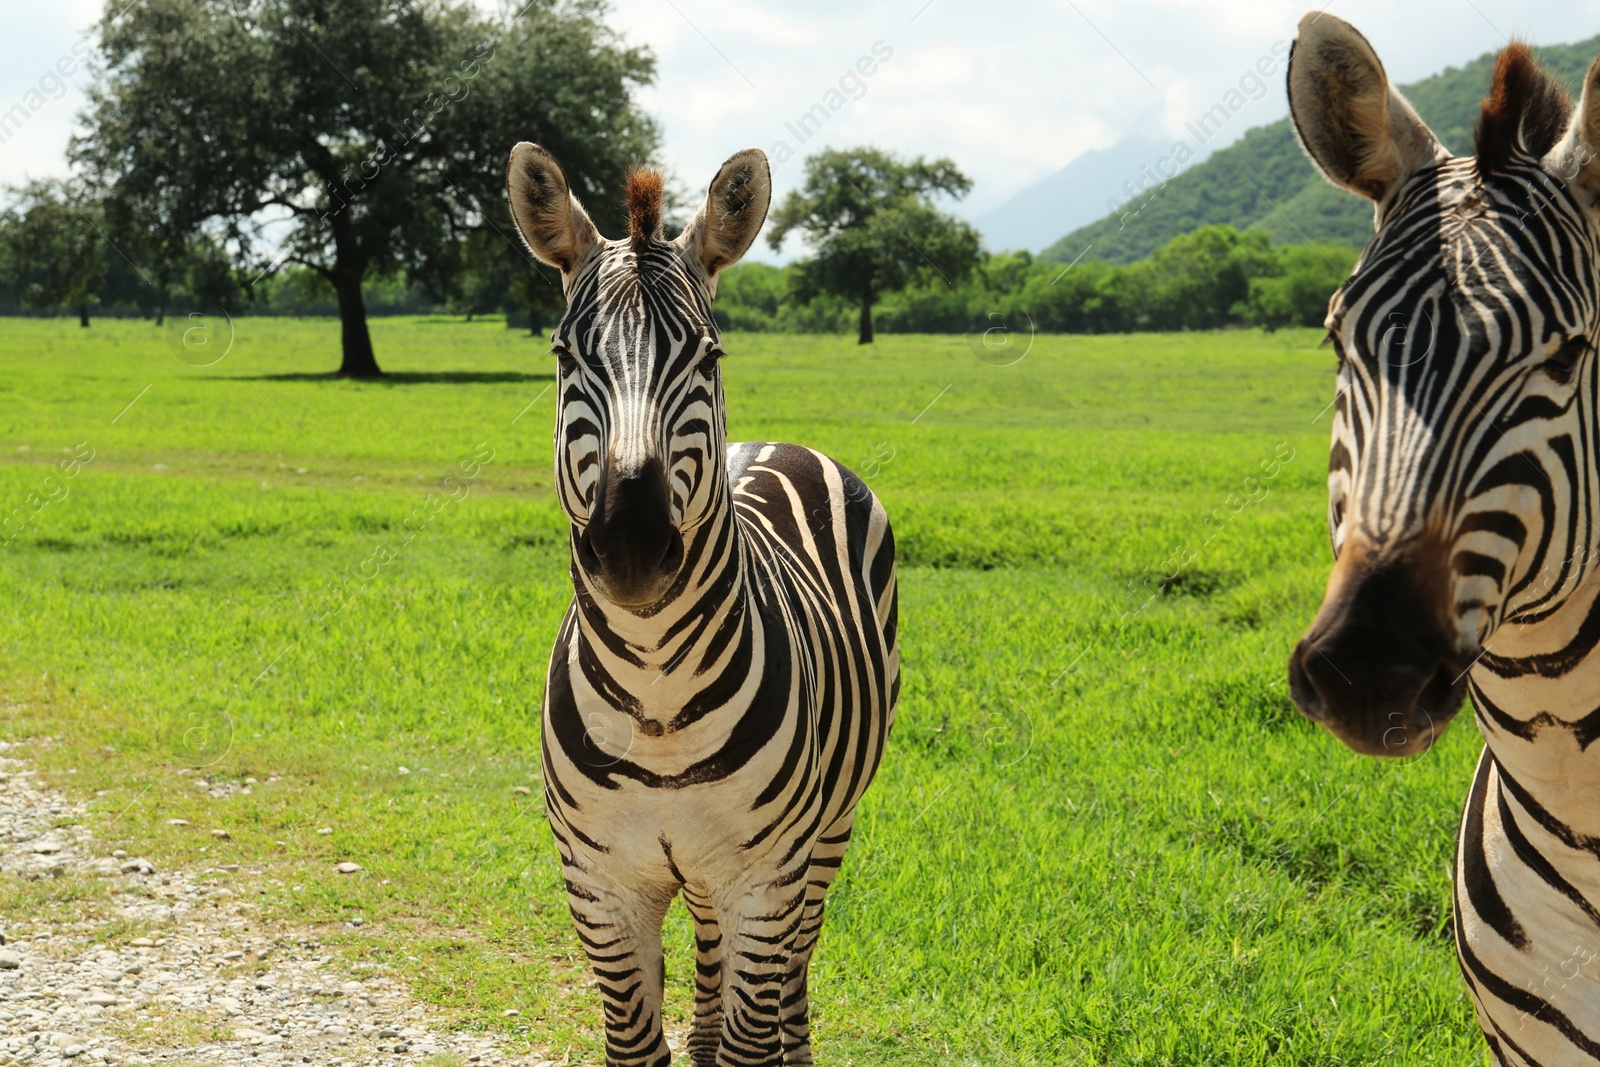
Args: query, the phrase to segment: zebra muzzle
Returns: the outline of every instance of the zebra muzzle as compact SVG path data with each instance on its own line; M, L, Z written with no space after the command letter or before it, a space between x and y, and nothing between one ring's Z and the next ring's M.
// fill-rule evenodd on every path
M1401 758L1428 750L1458 711L1465 697L1468 659L1457 653L1448 630L1440 623L1437 592L1410 567L1394 562L1374 566L1341 558L1316 621L1294 650L1289 663L1290 694L1300 711L1358 753Z
M684 561L685 549L683 537L672 521L667 477L660 461L652 457L632 473L618 476L608 471L598 487L589 519L577 542L576 558L591 581L606 598L622 607L637 608L655 603L670 589Z

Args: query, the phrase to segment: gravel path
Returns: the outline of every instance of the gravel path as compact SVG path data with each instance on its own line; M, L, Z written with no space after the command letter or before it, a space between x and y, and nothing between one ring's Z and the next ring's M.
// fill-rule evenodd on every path
M381 1064L478 1065L522 1063L558 1067L553 1061L516 1058L502 1050L503 1039L430 1030L425 1011L401 985L372 972L342 973L313 931L269 926L258 919L251 902L263 874L233 865L201 871L159 870L147 860L120 852L97 855L86 807L38 784L19 744L0 741L0 901L5 901L9 879L104 878L113 893L107 915L53 927L38 925L16 907L0 904L0 1065L125 1064L311 1064L346 1067ZM118 936L128 927L170 933L165 936ZM221 871L229 884L215 883Z

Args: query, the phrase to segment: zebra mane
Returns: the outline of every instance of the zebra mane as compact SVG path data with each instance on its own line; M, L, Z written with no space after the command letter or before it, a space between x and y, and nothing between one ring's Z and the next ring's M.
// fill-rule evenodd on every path
M1526 42L1513 41L1497 57L1490 94L1482 102L1475 143L1478 172L1483 178L1503 171L1517 150L1539 159L1543 157L1564 134L1572 109L1572 102L1568 94L1537 62Z
M643 257L653 241L659 237L661 226L661 211L663 188L663 178L659 172L641 169L630 172L627 179L626 194L630 246L636 257Z

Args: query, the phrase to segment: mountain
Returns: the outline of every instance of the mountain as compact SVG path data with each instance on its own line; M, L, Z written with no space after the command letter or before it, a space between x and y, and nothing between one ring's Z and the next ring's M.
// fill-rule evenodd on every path
M1330 186L1313 168L1298 145L1287 118L1272 124L1251 129L1240 139L1099 220L1068 233L1040 253L1043 260L1066 263L1080 256L1122 264L1143 258L1176 237L1205 225L1218 223L1265 229L1280 243L1324 241L1362 248L1374 232L1371 203ZM1458 154L1470 152L1481 99L1488 91L1495 55L1488 54L1401 89L1446 147ZM1576 97L1589 64L1600 50L1600 36L1572 44L1535 48L1536 57ZM1121 180L1136 176L1132 169Z
M1123 186L1142 166L1153 162L1171 150L1166 142L1127 137L1108 148L1090 150L1045 179L1018 192L1008 200L973 220L991 250L1026 250L1037 253L1057 235L1086 225L1098 219L1105 210L1129 197Z

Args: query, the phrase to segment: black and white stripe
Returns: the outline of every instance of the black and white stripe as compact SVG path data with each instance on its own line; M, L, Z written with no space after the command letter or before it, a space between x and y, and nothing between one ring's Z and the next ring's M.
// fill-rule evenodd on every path
M1468 799L1456 855L1455 923L1461 963L1487 1035L1504 1064L1570 1064L1600 1057L1600 753L1588 747L1600 733L1600 611L1594 610L1595 500L1599 497L1594 340L1597 306L1594 280L1562 266L1598 263L1595 229L1577 200L1526 156L1486 183L1469 160L1454 160L1415 178L1334 307L1333 327L1345 357L1335 411L1330 476L1331 529L1336 552L1352 537L1374 546L1434 538L1433 565L1447 569L1456 648L1487 748ZM1551 774L1576 775L1576 789L1547 780Z
M1455 857L1454 925L1461 967L1488 1042L1503 1067L1600 1063L1600 745L1600 577L1595 564L1600 527L1600 367L1600 219L1595 154L1586 140L1599 65L1592 69L1578 115L1518 45L1502 53L1473 158L1450 157L1385 81L1364 39L1332 16L1307 17L1290 74L1291 105L1306 149L1330 177L1378 202L1378 233L1329 309L1330 335L1341 356L1330 460L1330 530L1337 560L1322 610L1291 662L1291 679L1300 708L1361 752L1400 755L1426 750L1469 693L1486 746L1467 800ZM1386 126L1395 141L1369 140Z

